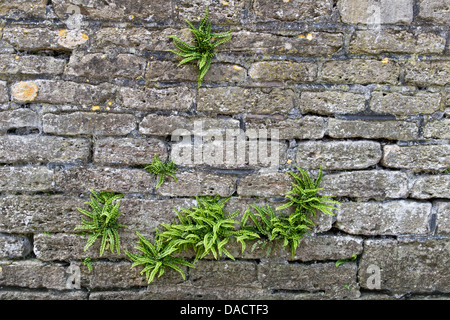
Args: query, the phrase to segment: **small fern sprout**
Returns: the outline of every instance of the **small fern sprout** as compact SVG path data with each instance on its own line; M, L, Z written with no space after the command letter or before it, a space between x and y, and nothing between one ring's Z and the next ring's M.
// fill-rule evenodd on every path
M173 40L174 44L179 51L169 50L171 52L182 57L182 59L178 66L179 66L192 61L197 60L197 66L199 70L198 81L198 87L200 87L204 78L210 67L212 58L215 56L217 47L231 40L232 36L232 30L223 33L211 34L211 24L208 20L209 16L209 10L207 6L205 14L199 25L198 29L190 22L186 20L189 26L189 30L194 34L194 45L191 45L185 42L176 36L170 36Z
M118 223L117 220L122 213L119 210L120 204L120 200L124 195L106 191L96 192L91 190L90 201L84 203L91 207L92 211L90 211L80 208L76 208L79 212L91 219L91 222L81 217L82 224L76 227L74 230L85 230L85 233L89 234L87 242L84 248L85 251L94 244L97 239L101 237L100 256L104 254L105 249L109 247L112 253L115 249L120 255L120 244L119 229L128 227Z
M156 189L158 189L164 182L165 176L167 175L171 177L176 181L177 181L176 173L178 169L172 159L170 162L166 163L162 162L159 158L155 153L154 160L151 164L145 166L144 169L145 170L150 173L154 175L158 175L159 177L158 184L157 182Z

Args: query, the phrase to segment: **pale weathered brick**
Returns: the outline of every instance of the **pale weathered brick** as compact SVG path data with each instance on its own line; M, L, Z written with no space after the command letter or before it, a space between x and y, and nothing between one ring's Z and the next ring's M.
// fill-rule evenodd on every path
M382 163L385 166L393 168L406 169L414 171L441 171L450 167L450 145L428 145L406 146L401 147L397 145L388 145L383 148L384 153Z
M306 169L318 169L322 166L324 170L363 169L375 165L381 160L382 154L381 147L379 143L371 141L359 141L351 142L344 141L340 142L309 142L298 144L296 152L296 165Z
M397 200L399 201L375 202L344 202L339 205L335 227L347 233L358 235L412 235L426 235L430 233L429 222L432 204L408 200Z
M405 79L406 83L411 84L418 86L430 86L435 85L442 86L450 84L450 61L411 61L405 65Z
M223 87L215 88L200 88L197 100L197 111L210 112L220 114L237 114L242 113L265 114L287 114L294 106L296 95L292 90L286 89L280 89L276 88L267 93L257 88Z
M330 91L312 92L305 91L301 93L299 103L300 110L304 113L314 113L323 115L344 114L352 114L364 111L366 108L365 104L366 100L364 95L347 92Z
M263 62L257 62L253 64L249 70L249 75L253 80L262 81L284 81L307 82L311 82L316 79L318 68L316 64L308 62L275 61L265 61Z
M85 112L76 112L69 114L45 114L43 117L43 131L47 133L65 135L106 135L115 136L126 135L137 128L137 123L135 116L128 114L93 113Z
M273 173L267 173L255 174L244 177L239 180L237 191L240 197L250 197L254 196L263 197L270 197L283 196L290 190L291 184L291 180L289 175L285 173L271 172Z
M450 198L450 175L442 175L420 176L414 180L411 189L411 193L410 197L418 199L444 198Z
M449 275L446 267L450 261L448 253L450 249L450 243L448 239L426 239L424 240L366 240L364 246L364 251L361 257L358 276L361 287L367 289L374 289L372 279L377 276L372 274L369 267L374 266L378 267L380 271L380 286L377 290L387 290L393 293L402 294L410 293L443 292L449 292L450 288L448 279Z
M11 129L26 128L24 127L36 128L40 127L39 115L35 112L29 109L18 109L14 110L0 112L0 133L4 133Z
M155 139L117 138L103 138L95 141L94 145L93 162L102 165L118 164L129 165L142 165L152 163L155 155L158 155L161 160L166 161L168 153L166 145L161 140Z
M361 171L345 172L341 173L324 175L322 182L323 187L322 194L355 198L380 200L398 198L406 198L408 194L408 179L406 173L394 171L396 172L382 170L369 170L365 171Z
M398 64L390 60L386 63L378 60L349 59L351 60L338 60L325 62L321 71L320 78L323 81L333 83L343 83L366 84L374 83L387 84L396 84L399 82L400 68Z
M442 202L440 201L435 204L437 209L436 210L436 234L438 235L442 235L446 236L450 235L450 202Z
M27 237L5 234L0 234L0 258L21 258L25 257L32 251L32 247L31 243Z
M62 74L64 70L65 64L65 60L46 56L39 56L27 55L23 56L19 55L4 54L0 56L0 77L15 75L37 75L46 74L51 75Z
M53 190L53 176L54 172L46 167L36 167L38 166L30 167L12 167L2 166L0 169L0 191L17 192L44 192Z
M341 16L342 22L352 24L360 24L371 25L378 28L381 24L408 24L412 22L413 18L413 10L414 0L399 0L395 1L383 0L380 1L376 0L340 0L337 5Z
M157 89L153 88L139 89L123 87L120 89L119 94L122 100L124 108L142 110L144 111L149 110L181 110L185 111L189 109L194 102L194 98L195 96L194 91L189 88L184 86L179 86L181 87L173 88Z
M310 1L306 0L276 1L264 0L255 0L253 6L254 10L258 21L268 21L272 20L291 21L300 20L317 21L330 20L333 12L333 1L329 0Z
M441 119L443 120L431 121L427 122L424 127L423 130L423 134L424 138L450 139L450 119Z
M0 81L0 103L7 103L9 100L9 96L8 92L7 83L4 81Z
M419 17L426 20L430 21L435 24L449 25L450 17L450 4L448 1L432 0L419 0Z
M370 109L379 113L387 113L397 115L432 114L440 109L441 97L440 93L419 92L414 95L405 95L400 93L378 92L373 92L371 101L370 102Z
M58 162L86 162L90 154L90 142L85 139L72 139L59 137L41 136L36 136L0 136L0 163L35 163Z
M404 121L376 121L354 120L347 120L331 118L328 121L328 136L335 138L355 138L378 139L401 140L414 140L418 139L419 131L419 127L417 123Z

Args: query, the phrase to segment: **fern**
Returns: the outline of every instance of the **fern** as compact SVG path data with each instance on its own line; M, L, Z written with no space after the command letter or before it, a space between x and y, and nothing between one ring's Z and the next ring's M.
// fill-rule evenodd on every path
M144 267L141 272L141 274L145 274L149 285L154 279L157 274L159 278L164 274L166 267L178 271L184 280L186 279L186 275L180 265L194 268L194 265L180 257L174 257L173 254L179 249L166 242L163 242L159 235L159 230L156 228L156 237L154 245L138 232L136 232L139 239L138 246L134 248L141 251L141 255L134 254L130 252L126 251L126 253L134 263L130 266L133 268L140 265Z
M101 237L100 256L104 254L105 249L109 247L112 253L115 249L120 255L120 239L118 230L121 228L126 228L127 226L117 223L117 220L122 213L119 211L120 201L119 199L123 198L123 194L116 194L113 192L102 191L98 193L92 190L90 196L90 201L84 203L91 207L92 211L88 211L78 207L77 210L89 218L91 221L81 218L82 224L76 227L74 230L85 230L89 236L86 244L83 251L85 251L94 244L97 239Z
M216 34L211 34L211 24L208 20L209 16L209 10L207 6L205 14L199 25L198 29L190 22L186 20L189 26L190 31L193 33L195 45L191 45L183 41L176 36L170 36L173 40L174 44L179 51L169 50L183 58L178 66L179 66L192 61L197 60L197 66L199 70L198 81L198 87L200 87L204 78L210 67L212 58L215 56L217 47L231 40L231 30L227 32Z
M171 247L181 250L187 250L191 247L196 253L195 261L201 259L211 252L216 260L224 255L234 260L234 258L224 246L233 238L241 244L243 252L245 249L245 241L260 236L248 230L235 230L235 224L239 222L235 220L239 210L227 216L224 207L229 198L222 199L218 196L212 197L209 196L205 197L197 197L197 206L177 211L178 221L171 224L163 224L165 230L158 235L164 242L169 243Z
M159 179L155 189L158 189L163 183L166 175L170 176L171 177L176 181L177 181L176 173L178 169L175 165L173 161L173 160L167 163L162 162L157 155L154 156L154 161L150 164L145 166L144 169L145 170L150 173L154 175L159 175Z

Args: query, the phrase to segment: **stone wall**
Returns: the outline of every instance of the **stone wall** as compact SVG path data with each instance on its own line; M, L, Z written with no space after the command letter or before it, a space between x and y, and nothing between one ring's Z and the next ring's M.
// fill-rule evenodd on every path
M444 172L450 165L450 58L450 2L446 0L224 0L111 0L9 0L0 2L0 299L411 299L448 298L450 293L450 219L450 175ZM321 165L324 169L323 192L342 202L334 217L318 216L315 232L304 239L294 259L282 248L267 258L262 251L240 253L239 247L230 247L237 260L200 260L184 281L178 274L169 272L149 286L123 252L136 246L135 231L151 236L159 223L168 222L176 215L173 209L191 206L198 195L232 196L226 209L243 211L251 204L278 203L291 185L286 171L299 166L315 174ZM280 162L276 170L266 170L263 163L204 165L179 165L178 182L168 179L160 189L155 190L156 179L142 169L157 153L163 161L172 158L177 143L170 138L175 128L191 130L199 119L208 129L279 129ZM107 189L124 193L121 222L130 227L122 233L122 252L99 257L98 244L84 253L86 239L75 234L74 227L81 222L77 207L83 207L90 191ZM192 64L177 68L178 58L166 50L174 48L168 36L190 37L184 19L196 21L202 16L208 3L215 31L233 30L233 40L221 47L201 88L197 89L197 70ZM80 266L80 289L67 289L76 266ZM94 260L92 273L81 263L88 255ZM357 259L336 267L336 261L357 254Z

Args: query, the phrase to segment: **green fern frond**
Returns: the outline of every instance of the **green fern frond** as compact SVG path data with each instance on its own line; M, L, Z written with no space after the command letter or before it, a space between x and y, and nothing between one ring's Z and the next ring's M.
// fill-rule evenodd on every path
M145 166L144 169L145 170L151 174L159 176L158 182L155 188L158 189L164 182L166 174L167 175L171 177L176 181L177 181L177 179L175 175L178 169L174 163L173 160L167 163L163 163L159 158L155 153L154 160L151 164Z

